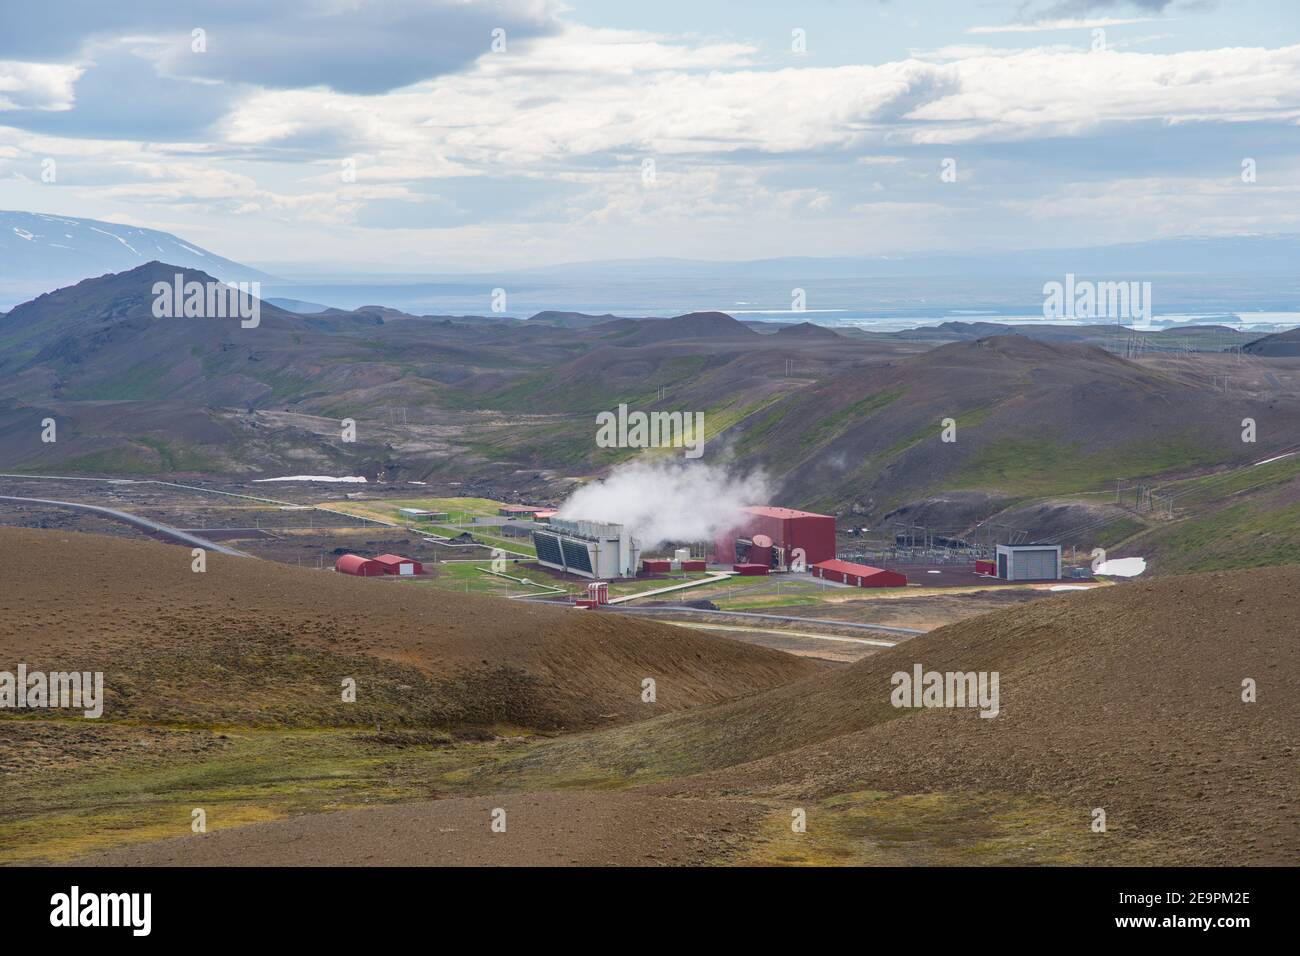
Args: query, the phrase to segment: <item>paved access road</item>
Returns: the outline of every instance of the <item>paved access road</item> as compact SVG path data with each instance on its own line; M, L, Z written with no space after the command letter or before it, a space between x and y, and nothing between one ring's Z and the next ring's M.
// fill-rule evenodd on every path
M144 517L116 509L80 503L55 500L0 495L0 501L9 501L67 508L100 514L127 523L145 530L161 534L177 542L227 555L239 557L252 557L248 554Z

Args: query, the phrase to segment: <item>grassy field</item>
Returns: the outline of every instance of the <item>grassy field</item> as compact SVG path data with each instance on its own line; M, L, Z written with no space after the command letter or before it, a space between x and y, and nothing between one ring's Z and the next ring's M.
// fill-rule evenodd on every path
M793 801L787 801L766 820L759 838L741 862L745 865L831 866L986 865L1078 865L1099 862L1118 863L1110 848L1091 838L1086 828L1071 822L1081 815L1077 808L1016 795L961 792L897 794L866 790L841 794L819 801L797 801L805 816L806 831L796 833L792 826ZM1140 861L1140 850L1124 847L1133 863Z
M469 773L502 753L517 754L523 744L510 728L501 728L502 740L454 741L450 735L433 731L365 732L334 730L262 730L240 729L167 730L169 736L201 737L214 746L197 759L157 759L143 746L121 757L85 764L74 776L62 768L11 776L0 790L0 863L58 862L112 846L189 834L193 809L205 810L208 832L305 813L352 808L468 792ZM139 732L141 743L151 742L142 728L123 728L125 733Z
M525 578L535 582L537 586L528 586L481 570L490 567L490 561L440 562L436 567L436 575L426 581L429 586L469 593L487 594L508 597L526 594L550 594L550 587L566 587L565 583L535 569L522 568L511 562L507 563L504 573L512 577ZM570 583L566 589L575 591L581 590Z
M1121 474L1134 479L1215 463L1223 459L1224 453L1206 447L1192 434L1110 448L1098 453L1082 454L1069 440L1049 438L1002 439L981 450L960 474L946 484L949 489L1007 489L1027 497L1058 495L1101 488Z
M380 520L403 526L409 525L436 535L454 538L466 530L486 546L516 552L535 557L536 552L528 538L514 538L492 533L492 525L481 526L472 523L473 517L494 517L505 503L481 498L435 498L431 497L337 502L327 502L328 507L351 514ZM403 508L414 508L447 513L449 517L448 523L440 525L423 522L413 522L399 511Z
M1154 552L1160 573L1190 573L1199 571L1259 567L1300 562L1300 504L1280 509L1270 509L1251 502L1244 502L1156 529L1132 542Z

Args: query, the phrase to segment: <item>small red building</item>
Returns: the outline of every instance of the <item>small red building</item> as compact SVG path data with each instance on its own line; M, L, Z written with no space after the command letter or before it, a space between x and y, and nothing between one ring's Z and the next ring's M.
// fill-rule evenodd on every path
M384 573L405 576L423 574L423 569L421 563L412 559L392 554L382 554L372 560L383 568Z
M697 560L692 559L690 560L683 560L679 563L682 571L707 571L707 562L701 559Z
M648 573L665 573L671 571L671 561L666 559L643 559L643 572Z
M860 587L889 587L906 586L908 577L904 574L870 566L833 559L814 564L810 568L811 575L829 580Z
M364 558L354 554L346 554L337 559L335 566L335 571L359 576L379 576L386 573L384 566L374 560Z
M515 518L524 518L531 517L539 512L551 510L543 507L522 505L507 504L500 507L498 513L503 516Z
M756 576L767 575L770 569L767 565L751 563L738 563L733 565L733 571L742 576Z
M989 560L976 560L975 565L975 570L977 574L982 574L992 576L996 576L997 572L997 566L995 561Z

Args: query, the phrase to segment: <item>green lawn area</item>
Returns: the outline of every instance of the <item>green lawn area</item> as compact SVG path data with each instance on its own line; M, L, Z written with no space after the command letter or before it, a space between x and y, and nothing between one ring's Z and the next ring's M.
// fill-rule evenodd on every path
M431 497L339 502L330 502L328 506L352 514L379 519L404 526L410 525L437 535L454 538L466 530L486 546L518 552L535 557L536 553L529 538L511 538L492 533L491 526L478 526L468 523L473 516L496 516L500 507L505 503L483 498L463 497L438 498ZM400 513L401 508L415 508L449 513L449 524L441 525L411 521Z
M523 585L511 580L478 569L490 567L490 561L444 562L433 566L436 574L426 582L429 586L456 591L504 596L547 593L547 588L558 586L579 590L572 585L557 581L546 574L508 562L504 570L505 575L532 580L539 586L534 587Z

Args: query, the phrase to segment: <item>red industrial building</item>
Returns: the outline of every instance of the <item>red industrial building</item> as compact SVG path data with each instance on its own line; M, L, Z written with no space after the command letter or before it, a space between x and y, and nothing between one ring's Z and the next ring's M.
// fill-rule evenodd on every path
M671 561L667 559L644 559L642 563L642 569L644 573L665 573L671 571Z
M905 586L908 582L905 574L870 566L833 559L813 564L810 568L812 575L824 579L859 587L890 587Z
M406 576L423 574L423 569L421 563L412 559L392 554L382 554L372 560L381 566L386 574Z
M335 571L359 576L379 576L387 573L383 565L376 561L353 554L346 554L337 559L335 566Z
M551 510L540 506L531 506L507 504L499 507L498 513L503 516L517 518L522 518L531 517L539 512Z
M831 516L780 507L753 506L742 509L745 515L740 525L717 538L715 543L714 561L725 565L762 563L773 570L788 570L801 556L806 567L836 558L835 519Z

